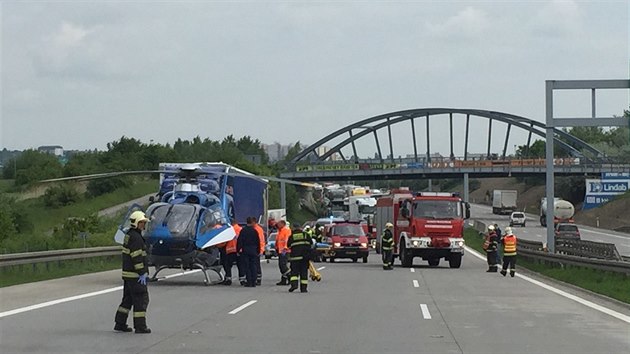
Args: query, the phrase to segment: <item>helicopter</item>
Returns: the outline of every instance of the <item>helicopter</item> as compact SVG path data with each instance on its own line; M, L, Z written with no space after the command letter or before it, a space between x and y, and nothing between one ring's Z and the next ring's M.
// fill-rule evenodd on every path
M161 163L157 171L130 171L73 177L77 179L106 178L120 175L133 174L160 173L160 187L156 197L151 197L149 206L145 211L141 206L136 204L130 207L114 236L114 240L121 245L129 226L129 215L136 210L144 211L150 221L144 233L147 244L147 258L149 265L156 268L150 278L151 282L159 280L158 274L164 269L201 270L204 275L204 285L211 285L223 281L222 267L219 261L219 250L217 246L233 239L237 236L230 222L233 218L240 224L245 224L246 218L252 216L256 217L261 225L266 225L268 190L269 180L305 186L312 186L306 183L265 176L258 176L221 162L199 162L197 163ZM219 281L212 282L209 272L217 273ZM46 182L71 179L64 178L44 181Z

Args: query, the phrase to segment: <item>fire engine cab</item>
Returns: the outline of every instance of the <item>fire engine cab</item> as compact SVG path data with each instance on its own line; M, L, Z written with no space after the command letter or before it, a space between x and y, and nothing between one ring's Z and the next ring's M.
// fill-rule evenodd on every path
M441 192L423 192L414 194L406 188L392 190L390 194L378 199L376 209L376 223L378 230L378 246L387 221L394 225L394 255L399 257L403 267L412 267L414 257L420 257L433 267L438 266L441 259L448 260L450 268L459 268L464 254L464 241L463 237L464 223L470 216L470 205L462 201L458 194Z

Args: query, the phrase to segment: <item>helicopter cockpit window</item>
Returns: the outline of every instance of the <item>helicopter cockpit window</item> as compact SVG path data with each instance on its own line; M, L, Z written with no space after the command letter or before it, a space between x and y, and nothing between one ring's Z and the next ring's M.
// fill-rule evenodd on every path
M229 223L222 208L218 205L215 206L211 207L205 212L201 221L200 230L201 234L205 233L213 229L218 228Z
M195 206L187 204L178 204L174 205L170 204L162 204L151 210L151 221L148 225L148 231L150 235L154 229L161 227L166 226L173 237L182 237L186 236L191 237L195 234L195 221L197 217L197 209Z

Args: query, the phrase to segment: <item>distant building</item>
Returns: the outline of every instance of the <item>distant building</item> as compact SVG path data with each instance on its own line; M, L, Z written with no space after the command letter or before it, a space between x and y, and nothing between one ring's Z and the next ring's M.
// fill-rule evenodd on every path
M54 155L58 157L62 157L64 154L64 150L62 146L56 145L53 145L49 146L41 146L36 149L40 152L46 153Z
M268 156L270 161L273 162L281 160L286 157L291 146L289 145L283 145L277 142L272 143L274 144L262 144L263 149L264 149Z

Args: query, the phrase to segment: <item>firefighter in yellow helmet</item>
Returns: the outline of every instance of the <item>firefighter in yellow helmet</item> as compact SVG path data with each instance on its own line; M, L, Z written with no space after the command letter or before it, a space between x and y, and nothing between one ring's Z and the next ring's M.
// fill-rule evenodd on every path
M393 230L394 227L392 223L388 222L385 226L387 227L383 231L381 239L381 248L383 263L383 270L393 270L393 249L394 245Z
M127 324L128 315L133 306L133 324L135 329L135 333L152 333L146 323L146 310L149 302L149 298L147 286L148 270L146 259L146 244L142 234L149 220L142 211L135 211L129 216L130 224L130 228L124 238L122 250L122 277L124 282L123 291L123 297L120 305L116 313L114 330L122 332L131 332L132 330Z
M506 276L508 267L510 268L510 276L513 277L515 276L516 265L517 247L517 237L514 235L511 227L505 227L505 235L502 237L501 241L503 245L503 264L502 269L500 273L504 276Z

